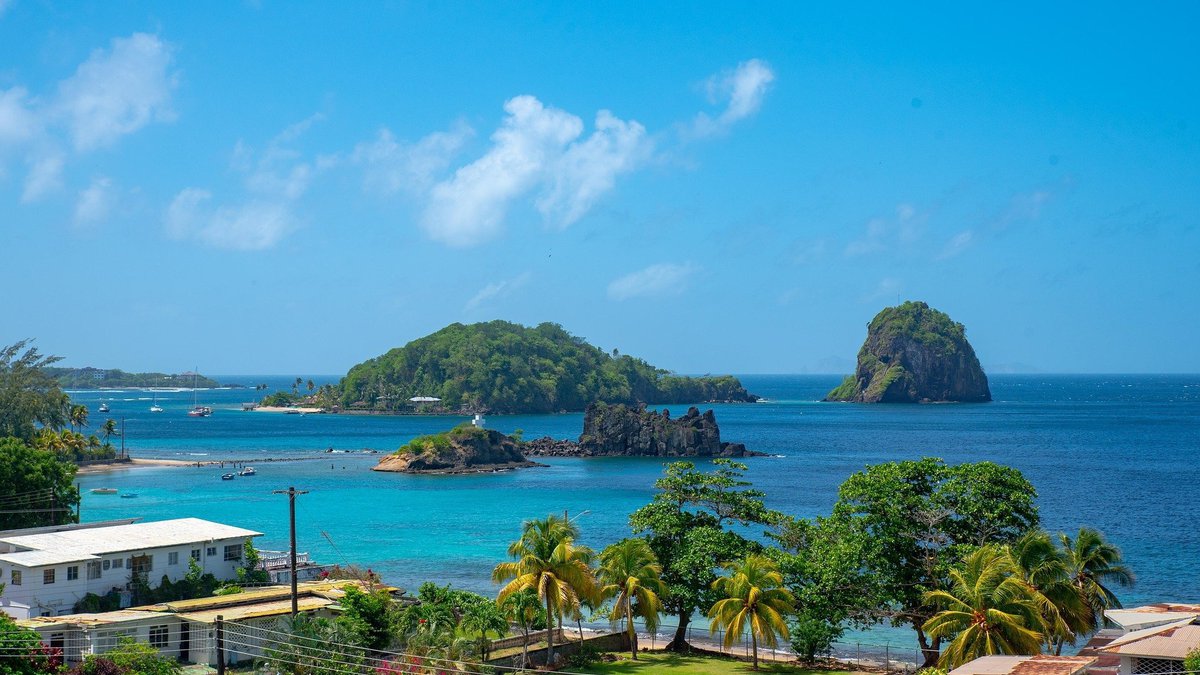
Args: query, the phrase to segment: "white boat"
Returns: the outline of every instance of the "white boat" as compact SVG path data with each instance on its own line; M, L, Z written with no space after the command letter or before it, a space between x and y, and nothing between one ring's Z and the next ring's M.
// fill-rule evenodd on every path
M207 417L212 415L212 408L207 406L201 406L197 404L196 383L197 373L195 369L193 372L193 385L192 389L193 393L193 408L188 412L188 416L193 417Z
M256 475L256 470L252 467L244 467L239 473L238 475L243 476L252 476Z
M97 411L101 413L107 413L111 411L108 404L104 402L101 402Z
M115 488L102 487L100 488L95 488L91 490L91 493L96 494L117 494L119 491Z
M156 388L153 392L153 400L152 405L149 410L152 413L158 413L163 412L164 409L157 404L157 391ZM158 383L161 384L161 382Z

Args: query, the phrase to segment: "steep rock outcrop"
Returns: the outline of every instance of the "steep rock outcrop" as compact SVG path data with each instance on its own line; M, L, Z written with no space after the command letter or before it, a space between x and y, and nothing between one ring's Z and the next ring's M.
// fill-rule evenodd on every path
M859 352L856 372L826 396L825 401L880 402L984 402L992 400L987 379L971 346L966 339L964 325L952 321L949 316L921 302L910 302L882 310L869 324L867 338Z
M476 473L542 465L526 460L516 440L497 431L479 428L469 425L461 425L446 433L415 438L396 452L384 458L372 469L378 471L412 473Z
M658 412L639 407L593 403L585 410L584 427L578 443L578 456L645 456L668 457L741 457L751 455L741 443L725 443L720 440L720 432L712 409L702 414L693 406L681 417L672 420L668 411Z

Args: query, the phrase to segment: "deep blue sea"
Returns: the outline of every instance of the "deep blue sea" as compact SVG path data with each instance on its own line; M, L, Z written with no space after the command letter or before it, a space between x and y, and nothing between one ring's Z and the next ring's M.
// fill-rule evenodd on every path
M663 461L651 459L548 459L549 468L474 476L410 476L369 471L379 456L361 454L365 448L391 452L412 437L449 428L460 418L290 415L240 411L240 403L257 397L253 390L201 390L196 396L216 410L210 418L187 418L193 394L188 390L157 394L165 413L149 414L149 391L72 392L72 398L91 407L93 429L103 421L95 405L108 400L113 418L125 418L127 447L135 457L199 460L228 459L251 460L259 475L221 482L221 468L148 468L82 476L84 521L136 516L151 519L193 516L260 530L259 548L287 548L287 499L270 491L293 486L310 492L297 499L299 546L323 562L358 563L373 568L394 584L411 589L426 579L493 594L490 572L525 519L565 511L578 518L586 543L598 548L628 535L627 516L650 499ZM1119 593L1126 604L1156 601L1200 601L1196 576L1200 546L1200 375L1166 376L995 375L990 378L995 402L984 404L910 405L825 404L817 401L841 379L835 376L742 376L743 383L767 403L713 405L724 438L776 456L749 460L748 478L767 494L769 506L800 517L829 513L840 482L866 464L931 455L953 462L990 460L1018 467L1036 487L1043 523L1051 531L1073 531L1081 525L1095 526L1120 547L1139 578L1135 587ZM507 433L522 428L526 437L577 438L582 426L582 414L489 417L488 426ZM89 493L101 485L139 494L135 500ZM284 378L223 376L220 381L263 382L284 388ZM310 461L265 463L268 457L316 457ZM673 415L687 406L670 406Z

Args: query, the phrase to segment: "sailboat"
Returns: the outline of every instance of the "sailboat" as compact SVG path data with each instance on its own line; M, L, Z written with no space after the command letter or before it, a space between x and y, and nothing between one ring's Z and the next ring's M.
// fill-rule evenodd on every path
M188 416L195 417L206 417L211 415L212 411L211 407L198 405L196 397L196 383L197 373L194 369L193 374L193 408L188 412Z
M164 409L157 404L157 389L153 389L153 401L152 405L149 410L152 413L158 413L163 412ZM157 384L161 386L161 377Z

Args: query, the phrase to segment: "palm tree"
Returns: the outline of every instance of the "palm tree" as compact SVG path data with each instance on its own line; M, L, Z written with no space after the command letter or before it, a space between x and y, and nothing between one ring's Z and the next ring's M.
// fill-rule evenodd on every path
M660 596L666 592L665 585L660 578L662 568L646 540L632 537L610 545L600 555L599 579L603 586L600 591L601 600L616 597L609 619L614 623L624 619L629 637L632 660L637 660L638 643L634 622L635 616L642 618L649 632L656 629L661 608Z
M469 605L464 609L460 624L460 628L466 633L468 638L473 638L473 647L478 650L481 663L486 661L490 650L491 640L487 634L492 633L498 638L504 637L508 633L509 625L501 609L495 604L488 602L482 602Z
M579 533L577 527L562 517L551 515L544 519L524 522L521 537L510 545L508 552L513 561L499 563L493 570L493 582L508 582L500 591L497 599L501 604L511 595L527 589L534 589L545 606L547 629L547 663L553 663L553 631L555 619L561 620L563 613L579 606L581 597L591 597L595 591L595 579L589 564L593 555L591 549L574 543Z
M1090 630L1090 611L1068 573L1069 558L1067 552L1058 546L1046 531L1038 529L1029 531L1010 547L1010 551L1018 573L1040 605L1043 620L1046 626L1047 647L1054 648L1056 654L1061 654L1062 647L1067 642L1074 644L1077 636Z
M536 592L532 589L527 589L510 595L499 604L507 619L521 628L523 633L522 668L527 668L529 664L528 656L529 634L530 627L543 624L545 620L540 600Z
M312 394L314 390L315 386L315 384L313 380L312 379L308 379L306 385L307 383L307 388L310 394Z
M114 420L110 418L105 421L101 428L101 431L104 437L104 442L105 446L110 446L109 440L111 436L116 434L117 431Z
M68 416L71 426L79 431L86 427L88 423L88 416L89 412L87 407L83 405L71 405Z
M766 646L776 647L779 638L788 639L788 631L785 616L793 610L794 599L790 591L782 587L783 582L781 574L773 561L763 555L750 555L742 562L726 563L723 567L730 572L729 576L718 577L712 584L712 589L725 596L709 609L707 616L711 619L710 632L725 631L724 646L730 648L735 639L743 634L748 626L751 638L754 670L758 670L758 645L760 641Z
M949 574L950 582L947 589L930 591L924 595L925 603L944 608L923 624L922 629L932 638L952 638L939 660L939 667L952 669L981 656L998 654L1015 655L1034 655L1040 653L1044 638L1045 624L1042 617L1042 604L1021 577L1010 553L1004 546L985 545L968 554Z
M1132 586L1136 580L1133 571L1123 564L1120 548L1105 541L1103 535L1093 528L1081 527L1075 540L1064 533L1059 533L1059 541L1065 553L1067 569L1067 575L1079 594L1084 605L1085 630L1093 630L1102 624L1104 610L1112 608L1118 608L1122 605L1110 587L1114 583L1123 587Z

